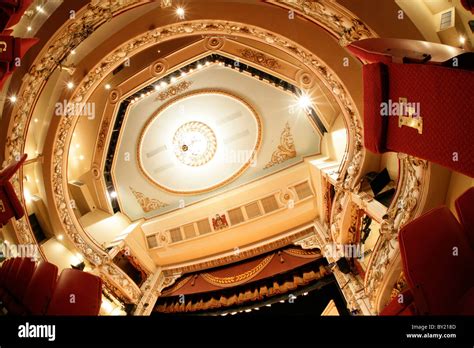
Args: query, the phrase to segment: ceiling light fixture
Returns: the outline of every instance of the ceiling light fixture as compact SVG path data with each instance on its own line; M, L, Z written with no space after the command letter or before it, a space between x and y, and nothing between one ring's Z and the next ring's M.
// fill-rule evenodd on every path
M160 90L160 86L159 85L155 85L154 88L157 92L158 91Z
M162 88L165 88L168 84L167 83L163 81L164 82L160 82L162 83L160 84Z
M110 192L110 197L112 198L116 198L117 197L117 193L115 191L111 191L113 192Z
M310 97L306 94L302 94L298 99L298 106L303 109L307 109L308 108L312 105L312 101Z
M74 49L70 51L71 56L72 55L75 55L76 53L76 51Z
M38 123L39 119L38 121L38 118L35 118L34 121L36 123Z
M17 101L17 97L14 95L13 95L9 97L9 99L11 103L15 103Z
M58 240L61 241L65 238L64 237L62 234L59 234L57 237Z
M187 75L186 72L182 72L181 75L181 77L183 77Z
M185 12L184 8L180 7L179 6L176 10L176 13L179 18L183 18L185 14Z
M67 83L67 88L71 90L72 89L74 88L74 83L70 81L70 82Z
M36 8L37 12L42 13L44 13L44 9L40 6L36 6Z
M198 64L197 68L200 69L204 66L202 64Z
M111 89L111 85L109 84L107 84L104 86L106 90L110 90Z
M466 39L462 34L459 38L459 41L461 45L464 45L466 41Z
M27 29L28 32L32 31L32 27L30 26L28 26Z
M176 80L176 77L172 77L171 80L172 83L176 82L177 78Z

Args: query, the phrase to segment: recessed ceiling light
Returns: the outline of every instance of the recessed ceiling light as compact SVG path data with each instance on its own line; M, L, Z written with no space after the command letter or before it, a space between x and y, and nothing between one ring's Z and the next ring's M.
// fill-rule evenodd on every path
M156 91L160 90L160 86L159 85L155 85L154 88Z
M198 64L197 68L200 69L204 66L202 64Z
M106 90L110 90L111 89L111 85L109 84L105 84L105 86L104 86Z
M30 26L28 26L27 29L28 32L32 31L32 27Z
M70 82L67 83L67 88L69 89L73 89L74 87L74 83L70 81Z
M65 238L64 237L62 234L59 234L57 237L58 240L61 241Z
M460 44L464 45L466 41L466 38L465 37L461 35L459 38L459 40Z
M176 80L176 77L172 77L171 80L172 83L176 82L177 78Z
M34 121L36 123L38 123L38 118L35 118Z
M71 56L72 55L75 55L76 53L76 51L74 49L70 51Z
M111 191L113 192L110 192L110 197L112 198L116 198L117 197L117 193L115 191Z
M145 94L143 92L140 96L142 97L140 98L144 98L145 96Z
M185 13L185 12L184 8L180 7L179 6L176 10L176 14L180 17L184 17Z
M206 61L205 65L208 66L210 65L210 62L208 61Z
M312 102L311 98L306 94L302 94L298 99L298 106L305 109L311 106Z
M17 101L17 97L14 95L13 95L9 97L9 99L11 103L15 103Z
M167 86L167 83L163 81L163 83L162 81L160 85L162 86L160 87L164 87L163 88Z
M181 75L181 77L183 77L187 75L186 72L182 72Z

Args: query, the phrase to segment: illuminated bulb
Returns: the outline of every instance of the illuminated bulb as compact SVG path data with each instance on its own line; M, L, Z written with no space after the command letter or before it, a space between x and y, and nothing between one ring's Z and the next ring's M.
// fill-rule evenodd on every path
M79 158L80 160L84 160L84 155L80 155Z
M67 85L68 90L69 89L73 89L74 87L74 83L72 82L68 82Z
M109 84L107 84L104 86L106 90L110 90L111 89L111 85Z
M233 315L237 314L237 312L232 312L231 315Z
M281 300L280 303L285 303L285 301L283 300Z
M32 27L30 26L28 26L27 29L28 32L32 31Z
M71 55L75 55L76 53L76 51L75 50L71 50L70 53Z
M57 239L60 241L62 241L64 238L65 237L61 234L57 236Z
M36 6L36 10L40 13L44 13L44 11L42 7L40 6Z
M9 97L10 102L15 103L17 101L17 97L14 95L13 95Z
M162 81L160 85L162 86L160 87L164 87L163 88L167 86L167 83L163 81L163 83Z
M172 77L171 80L172 83L176 82L177 78L176 80L176 77Z
M195 69L190 69L189 71L191 74L194 70Z
M245 312L249 313L249 312L253 311L250 309L246 309Z
M197 68L200 69L204 66L202 64L198 64Z
M308 294L308 292L306 292L302 295L307 296Z
M305 109L311 106L312 102L310 97L306 94L302 94L298 99L298 106L301 108Z
M461 45L464 45L466 41L466 38L465 37L461 35L459 38L459 41Z
M142 97L140 98L144 98L145 96L145 94L143 92L140 96Z
M38 118L35 118L34 121L36 123L38 123Z
M135 97L134 101L138 101L140 99L137 97Z
M271 304L266 304L267 307L271 307Z
M80 148L80 144L76 144L75 146L76 148Z
M208 66L210 65L210 62L208 61L206 61L205 65Z
M181 77L183 77L187 75L185 74L187 73L183 72L181 73Z
M160 86L159 85L155 85L154 87L156 91L159 91L160 90Z
M115 191L111 191L113 192L110 192L110 197L112 198L116 198L117 197L117 193Z
M176 10L176 13L179 17L183 17L185 13L185 12L184 8L180 7L179 6Z

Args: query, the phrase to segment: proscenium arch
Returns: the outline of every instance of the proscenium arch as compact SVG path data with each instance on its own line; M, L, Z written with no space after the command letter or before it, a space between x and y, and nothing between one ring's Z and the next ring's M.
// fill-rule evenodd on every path
M308 72L323 83L333 95L341 110L348 128L349 146L350 150L345 158L344 170L340 174L342 179L349 180L345 175L347 167L351 162L355 151L359 152L359 162L354 165L350 178L351 186L361 167L361 159L364 155L362 144L362 123L357 108L348 91L339 78L327 64L312 53L295 42L280 35L255 26L237 22L197 20L177 23L149 31L124 43L118 48L101 60L83 79L70 97L69 101L80 102L87 101L95 89L101 84L102 80L124 61L124 56L129 58L148 48L163 42L191 35L223 36L223 34L252 39L268 44L271 39L272 45L300 61ZM52 182L54 204L58 212L64 214L59 219L64 229L77 246L92 263L97 264L102 263L105 251L84 231L76 218L69 204L70 199L67 189L67 163L65 157L56 154L64 154L69 149L72 138L72 134L79 117L75 116L61 117L55 133L55 139L52 153L51 170L45 177ZM75 237L78 233L92 242L92 246L87 245L87 253L83 244L76 243ZM91 247L95 249L95 253L91 252Z

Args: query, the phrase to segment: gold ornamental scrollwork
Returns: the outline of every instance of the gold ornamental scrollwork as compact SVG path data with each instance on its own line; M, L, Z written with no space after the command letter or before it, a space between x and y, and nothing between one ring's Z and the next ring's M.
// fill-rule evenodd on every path
M238 51L242 57L250 61L272 70L278 70L282 68L282 67L277 60L266 55L261 52L254 50L246 48L244 49L239 49Z
M164 91L159 93L157 98L156 99L160 101L164 101L170 98L176 97L178 95L186 91L192 85L192 81L183 81L176 85L177 86L172 86L168 88Z
M297 155L293 137L291 133L291 129L288 122L287 122L285 127L281 134L280 139L280 143L277 148L273 153L270 161L265 165L264 169L267 169L284 162L292 158L295 158Z
M157 199L153 199L148 197L144 194L140 192L138 192L131 187L129 187L131 191L135 197L137 201L137 202L145 213L148 213L155 210L168 206L168 204L161 201Z

